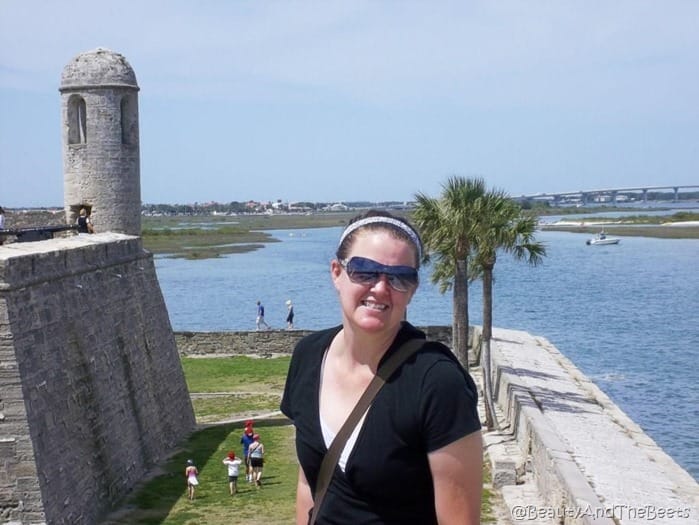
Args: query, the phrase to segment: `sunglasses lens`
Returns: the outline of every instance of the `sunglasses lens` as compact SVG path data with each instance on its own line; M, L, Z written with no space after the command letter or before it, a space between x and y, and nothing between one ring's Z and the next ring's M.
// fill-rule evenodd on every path
M387 276L388 283L394 289L398 291L405 292L418 284L418 273L416 269L409 266L395 266L383 265L373 260L361 257L352 257L344 265L351 281L355 283L367 286L376 284L379 281L382 274Z
M376 283L380 278L380 274L375 272L357 271L352 271L348 270L348 274L351 280L356 283L364 285L372 285Z
M394 276L388 275L388 280L391 287L398 291L405 292L409 290L413 286L417 285L417 275L414 279L410 277L406 276Z

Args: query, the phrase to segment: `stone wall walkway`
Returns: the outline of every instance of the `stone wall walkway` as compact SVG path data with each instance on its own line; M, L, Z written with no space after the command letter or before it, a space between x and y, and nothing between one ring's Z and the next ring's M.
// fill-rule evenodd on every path
M562 523L699 525L699 484L669 456L601 391L548 341L521 331L496 329L491 347L495 389L500 409L501 431L486 433L486 442L495 462L496 475L518 482L527 481L518 492L529 492L523 499L514 498L511 504L524 505L524 509L511 510L515 522L532 523ZM506 500L508 492L517 491L518 485L503 485L502 490Z

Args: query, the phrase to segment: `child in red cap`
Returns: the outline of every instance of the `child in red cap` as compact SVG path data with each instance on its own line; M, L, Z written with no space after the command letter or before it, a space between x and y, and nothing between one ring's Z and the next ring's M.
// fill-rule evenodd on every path
M252 472L252 467L250 466L249 455L249 447L253 442L253 437L254 433L253 426L253 420L247 420L245 423L245 429L242 437L241 438L241 442L243 446L243 459L245 463L246 475L246 479L249 483L253 481Z
M230 495L232 496L236 493L237 489L237 481L239 474L239 468L242 463L242 459L236 458L235 453L232 451L228 453L227 457L223 459L223 464L227 465L228 469L228 475L229 487Z

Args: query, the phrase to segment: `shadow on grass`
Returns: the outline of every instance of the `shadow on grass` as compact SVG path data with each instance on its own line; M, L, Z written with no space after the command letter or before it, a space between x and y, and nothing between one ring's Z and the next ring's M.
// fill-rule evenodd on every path
M159 525L164 521L178 502L186 497L186 483L184 475L184 469L188 459L192 459L201 473L203 465L213 458L226 440L233 434L243 432L243 423L229 423L231 424L212 425L194 432L185 443L180 451L172 456L162 468L162 473L149 480L142 486L136 489L136 493L128 500L127 505L131 510L126 518L107 522L110 523L126 523L144 525ZM186 524L189 519L196 518L199 514L184 511L179 514L179 521ZM206 500L208 496L204 494L195 494L195 500Z
M262 437L266 450L270 454L271 468L267 465L267 453L262 479L262 486L258 487L245 481L244 467L240 472L237 492L232 498L229 493L227 471L221 460L233 449L239 457L242 453L240 441L244 426L243 422L224 423L202 427L193 433L176 454L160 467L159 473L139 487L128 500L123 510L109 517L102 525L191 525L205 522L213 525L230 523L231 517L246 514L262 516L286 506L293 510L297 467L291 443L283 447L281 443L289 443L288 432L281 429L290 425L288 420L280 418L273 420L258 420L255 424L255 429ZM188 459L192 459L198 468L200 485L196 488L194 502L187 499L184 471Z

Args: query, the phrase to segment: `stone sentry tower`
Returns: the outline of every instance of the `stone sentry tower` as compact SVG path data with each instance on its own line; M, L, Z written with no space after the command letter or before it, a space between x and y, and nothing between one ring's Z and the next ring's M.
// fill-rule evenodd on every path
M74 224L81 208L86 208L91 217L97 232L109 231L141 236L140 161L138 115L138 87L134 71L123 55L102 48L78 54L64 68L60 85L63 130L62 137L64 181L64 205L67 223Z

